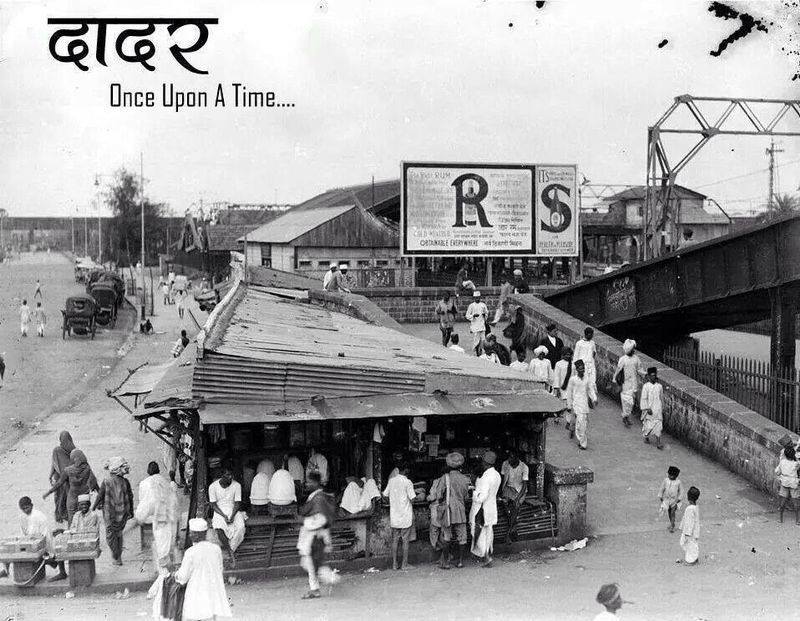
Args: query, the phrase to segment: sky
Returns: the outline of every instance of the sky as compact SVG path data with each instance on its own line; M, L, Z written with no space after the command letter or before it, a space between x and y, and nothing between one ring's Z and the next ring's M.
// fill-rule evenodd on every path
M717 58L708 53L739 26L737 20L720 20L707 10L709 2L552 1L539 8L528 0L268 0L245 2L164 2L0 2L0 206L13 215L95 215L96 174L104 185L120 166L138 173L141 152L147 195L179 215L203 202L296 203L332 187L398 177L401 161L575 163L592 185L584 191L585 205L606 185L645 183L647 130L680 94L720 97L800 98L797 58L780 49L798 47L799 28L788 21L784 2L729 2L771 22L768 33L756 32L734 43ZM155 72L117 58L113 43L120 27L109 27L106 68L94 62L94 26L90 27L89 72L55 60L47 50L55 26L46 25L47 17L218 17L204 48L186 57L210 73L198 77L179 66L169 53L170 38L159 25ZM730 213L763 206L767 195L767 137L716 137L682 172L677 182L712 196ZM796 193L800 184L800 138L778 138L779 191ZM177 110L161 107L162 84L209 93L209 107ZM235 108L230 98L235 81L252 91L274 91L278 102L294 103L293 107ZM156 108L111 108L108 95L112 82L127 91L154 90ZM220 82L228 95L225 108L212 106ZM671 160L678 161L687 145L666 143ZM183 46L193 40L191 26L174 35ZM800 131L800 117L786 126Z

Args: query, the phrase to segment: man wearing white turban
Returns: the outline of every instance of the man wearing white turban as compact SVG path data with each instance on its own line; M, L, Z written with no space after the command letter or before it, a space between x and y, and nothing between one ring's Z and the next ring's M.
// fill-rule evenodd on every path
M619 359L615 376L615 380L621 387L621 413L623 422L627 428L631 426L630 417L633 407L636 393L639 383L639 373L642 366L641 361L635 353L636 344L635 340L627 339L623 344L624 355Z

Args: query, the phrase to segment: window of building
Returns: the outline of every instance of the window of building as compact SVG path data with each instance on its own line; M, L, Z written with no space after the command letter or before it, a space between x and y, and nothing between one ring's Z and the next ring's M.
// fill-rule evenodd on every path
M299 267L302 268L311 268L312 266L312 261L308 260L300 260L299 263Z
M643 204L641 203L640 202L637 206L637 212L639 217L643 217Z
M357 267L362 268L367 268L371 265L369 260L358 260L357 263Z
M389 263L388 260L376 260L376 266L381 267L387 267Z
M267 257L262 257L261 261L261 265L265 267L271 267L271 258Z
M329 268L330 261L318 261L317 264L318 268Z

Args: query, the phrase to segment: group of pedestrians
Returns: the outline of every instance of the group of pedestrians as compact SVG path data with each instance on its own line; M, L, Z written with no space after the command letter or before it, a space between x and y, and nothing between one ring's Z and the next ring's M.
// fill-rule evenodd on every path
M33 297L36 307L29 306L27 299L23 299L19 310L21 337L27 337L31 324L35 324L37 336L44 337L44 333L47 322L47 317L44 308L42 307L43 297L41 282L37 278Z

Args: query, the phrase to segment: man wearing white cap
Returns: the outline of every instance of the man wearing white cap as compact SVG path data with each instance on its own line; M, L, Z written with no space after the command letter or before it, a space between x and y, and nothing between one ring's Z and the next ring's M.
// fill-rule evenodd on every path
M191 621L213 619L220 617L232 617L223 579L223 559L220 547L206 540L208 526L206 520L199 518L194 518L189 521L189 535L193 545L184 552L182 563L175 576L179 583L186 585L182 612L184 620Z
M343 291L347 293L351 292L346 282L345 275L337 269L335 271L332 267L332 275L325 288L326 291L335 292L339 292Z
M73 533L90 533L99 537L99 525L97 513L90 511L91 499L89 494L80 494L77 499L77 510L73 516L69 529Z
M333 278L338 269L338 262L332 261L329 266L329 270L325 273L323 281L323 289L328 290L329 283Z
M515 294L526 294L530 292L529 284L524 280L523 273L522 269L515 269L513 273L514 277L513 285Z
M549 389L552 382L552 378L553 372L549 360L545 357L548 352L547 348L543 345L539 345L534 350L534 358L530 364L530 371L533 377L534 381L545 383Z
M631 339L627 339L623 344L624 355L619 358L617 369L615 376L615 380L621 387L621 413L623 422L627 428L631 426L630 417L633 407L636 393L639 383L639 372L642 367L641 361L635 354L636 342Z
M473 336L473 346L476 356L480 356L486 329L486 321L488 317L488 309L485 303L481 301L481 296L480 291L476 290L473 293L473 301L469 306L464 317L470 322L470 331Z
M339 264L338 268L341 275L341 284L344 289L348 291L355 287L355 282L352 275L349 272L349 264L345 262Z

